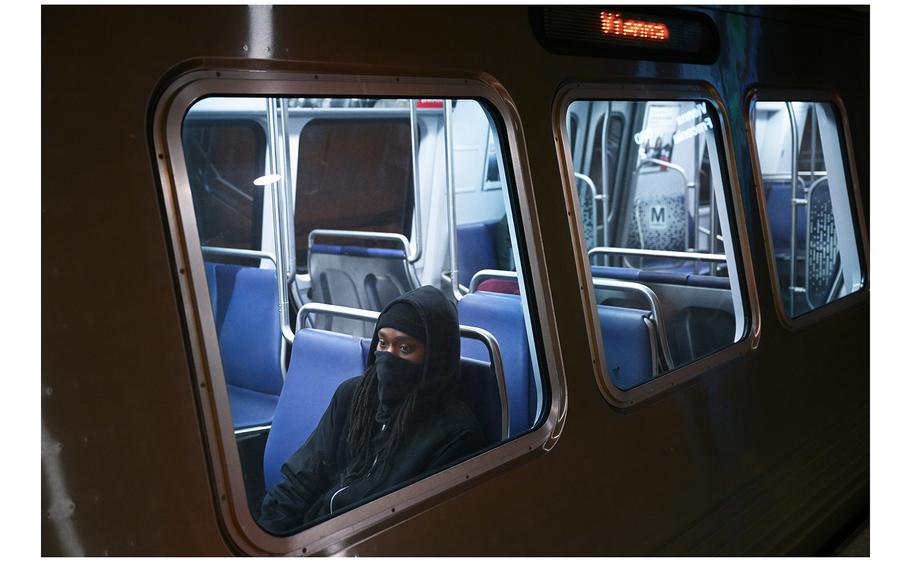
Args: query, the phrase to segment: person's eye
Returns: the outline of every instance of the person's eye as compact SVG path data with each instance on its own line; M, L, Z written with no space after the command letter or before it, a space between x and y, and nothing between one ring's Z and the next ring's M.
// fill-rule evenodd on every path
M387 346L386 340L380 339L378 343L378 347L383 348Z
M405 353L409 353L413 350L411 346L408 344L403 344L401 347L401 352Z

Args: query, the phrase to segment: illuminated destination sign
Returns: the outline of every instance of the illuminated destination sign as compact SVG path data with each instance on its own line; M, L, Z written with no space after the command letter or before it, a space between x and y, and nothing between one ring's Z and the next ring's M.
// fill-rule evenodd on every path
M668 28L665 23L627 19L623 19L622 14L617 12L600 11L601 31L608 36L639 38L648 40L659 41L665 41L669 40L670 36Z
M536 36L544 48L554 53L564 54L597 56L621 59L674 61L709 64L715 61L719 52L719 34L712 18L696 9L684 10L666 6L533 6L529 8L531 24Z

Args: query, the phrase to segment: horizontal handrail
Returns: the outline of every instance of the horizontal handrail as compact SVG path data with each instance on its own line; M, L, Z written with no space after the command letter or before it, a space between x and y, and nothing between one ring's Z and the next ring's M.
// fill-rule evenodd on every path
M232 256L242 258L269 260L273 264L277 266L277 260L274 254L268 252L255 250L229 248L209 246L201 246L203 255L215 255Z
M652 318L656 326L661 358L666 366L666 370L671 370L674 366L673 361L665 331L663 314L660 301L656 294L648 287L639 283L606 278L593 278L593 284L595 288L636 292L644 296L650 307L652 314Z
M308 243L311 248L316 237L334 237L349 238L370 239L392 241L401 243L402 247L406 254L409 252L409 241L404 235L397 233L392 233L368 231L336 230L322 229L315 229L310 232L308 239Z
M472 293L476 291L480 283L486 280L496 278L513 280L517 281L517 271L510 271L491 269L483 269L476 272L469 282L468 293Z
M667 161L655 158L646 158L641 161L636 169L637 170L647 164L660 166L674 171L680 174L683 178L687 188L694 185L689 179L685 169L681 166Z
M589 260L594 254L609 254L629 256L635 256L689 260L712 262L727 262L726 256L722 254L716 254L676 251L670 251L646 249L635 249L615 247L594 247L588 251Z
M699 226L698 227L698 231L702 234L706 236L710 237L712 233L709 229ZM723 242L723 236L718 234L714 235L715 239L719 241Z
M792 174L789 172L782 172L778 173L762 173L762 181L788 181L792 178ZM816 171L806 170L802 170L798 172L798 177L803 177L810 176L814 177L819 176L827 176L827 171L821 170Z
M460 335L465 338L477 340L483 342L490 353L491 364L495 373L501 404L501 431L502 439L507 439L509 435L509 418L508 401L504 370L501 351L497 340L491 333L484 329L472 326L460 325ZM374 323L378 320L380 312L336 305L312 302L304 305L298 313L296 327L297 331L301 330L308 314L317 314L338 316L361 321Z
M299 332L303 327L303 323L307 315L312 314L335 315L359 321L375 323L380 313L375 311L315 302L311 302L305 304L298 312L295 330Z

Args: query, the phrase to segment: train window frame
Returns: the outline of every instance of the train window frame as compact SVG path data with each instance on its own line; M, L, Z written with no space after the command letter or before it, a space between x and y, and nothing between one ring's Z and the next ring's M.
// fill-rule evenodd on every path
M758 348L761 336L761 315L745 217L744 201L731 144L732 136L727 110L719 93L713 86L702 82L681 84L612 82L573 82L563 85L556 95L552 123L571 235L572 249L576 267L589 351L592 355L593 374L599 390L607 402L619 409L628 409L682 384L690 382L717 367L746 356ZM596 307L594 288L581 218L582 210L574 177L573 160L566 123L570 105L577 100L661 101L703 101L712 106L719 123L717 129L717 153L722 162L719 166L726 182L727 213L731 227L731 252L735 260L745 321L741 337L736 341L710 354L670 370L628 390L620 390L609 377Z
M426 77L392 74L385 68L259 61L253 70L247 60L198 60L178 66L162 79L149 108L152 144L172 261L173 276L182 310L183 334L192 375L211 482L213 505L221 518L220 528L232 545L248 554L335 554L393 524L420 513L457 492L464 492L493 471L519 466L527 455L541 456L556 445L565 420L566 384L552 299L540 237L538 215L520 119L514 102L501 84L488 74L447 77ZM353 509L285 537L274 536L260 527L249 510L212 310L181 141L181 125L189 107L205 96L300 96L341 96L345 93L376 97L474 99L484 102L495 121L508 160L502 159L510 188L509 203L515 221L516 251L521 255L527 291L527 305L536 349L541 381L549 391L549 406L543 406L535 427L444 470L425 477Z
M752 178L761 224L763 243L773 298L774 310L781 325L790 332L796 332L868 300L870 283L869 266L869 239L847 112L843 101L839 94L833 91L808 89L753 86L746 93L744 100L744 118L752 169ZM862 285L860 289L792 318L786 311L776 265L770 216L763 192L762 177L756 137L752 124L755 103L762 101L818 102L831 104L837 116L844 174L850 185L847 195L849 201L858 258L862 275Z

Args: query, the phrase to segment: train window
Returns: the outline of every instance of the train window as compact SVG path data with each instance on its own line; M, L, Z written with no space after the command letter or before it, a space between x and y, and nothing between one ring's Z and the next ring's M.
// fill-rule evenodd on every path
M581 228L590 266L589 280L596 305L596 330L611 390L628 403L633 392L656 392L653 379L725 349L744 338L747 330L746 304L734 254L731 193L726 185L725 164L719 141L719 117L712 103L704 100L572 100L565 112L579 120L564 122L568 140L574 140L578 147L570 148Z
M851 203L852 181L847 166L845 147L835 106L831 102L754 100L751 112L751 122L761 175L761 198L775 277L779 309L790 320L863 289L864 278Z
M376 99L220 96L200 99L188 108L182 124L182 147L195 226L185 217L185 230L196 228L206 286L196 287L197 305L210 304L227 406L216 407L220 432L233 431L248 513L269 535L291 536L453 467L537 428L550 413L548 386L544 380L534 293L529 280L515 183L501 118L491 103L470 99ZM417 310L391 319L426 348L423 366L404 368L400 361L380 364L376 351L392 339L378 337L377 317L404 294ZM396 399L384 382L419 368ZM217 206L247 221L228 230L210 220L226 216Z
M261 196L248 181L264 168L265 131L258 123L242 116L226 117L224 113L211 115L203 105L184 125L183 138L188 173L196 210L199 234L202 245L246 249L259 249L261 242Z

